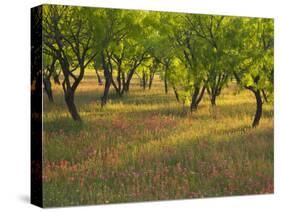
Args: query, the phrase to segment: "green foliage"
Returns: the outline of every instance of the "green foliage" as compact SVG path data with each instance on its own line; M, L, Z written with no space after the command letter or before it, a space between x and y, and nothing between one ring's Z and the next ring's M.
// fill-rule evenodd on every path
M157 64L153 73L158 72L163 80L178 90L183 101L190 102L196 88L207 87L209 95L218 96L231 80L236 79L241 88L250 88L254 90L263 90L269 99L273 99L273 19L237 17L229 17L209 15L166 13L150 11L134 11L115 9L72 7L58 6L44 6L44 12L47 21L44 21L44 43L51 43L56 50L58 43L52 36L55 30L54 24L46 24L58 21L57 27L60 35L64 37L63 44L64 53L70 64L71 68L79 68L79 61L83 58L89 59L89 64L97 69L103 69L102 54L107 56L106 65L112 67L111 75L118 78L117 70L127 79L136 73L139 77L151 73L153 61ZM86 44L90 44L87 51L81 55ZM74 38L79 32L80 45ZM44 61L48 64L48 58L44 55Z

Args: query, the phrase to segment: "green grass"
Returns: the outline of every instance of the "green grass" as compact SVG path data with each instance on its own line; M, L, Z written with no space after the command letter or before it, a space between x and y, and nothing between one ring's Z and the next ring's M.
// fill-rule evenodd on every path
M94 204L139 201L222 196L233 195L273 193L273 104L265 104L260 126L255 129L250 128L255 110L255 100L251 93L247 91L237 92L237 88L233 85L223 91L222 95L218 97L216 109L212 108L206 94L197 112L191 115L176 101L172 90L165 96L163 84L157 77L150 91L144 91L139 87L137 79L133 82L130 93L121 98L117 97L112 89L109 103L105 108L100 108L100 98L103 88L97 85L97 81L91 73L87 73L76 94L76 103L83 121L81 125L71 120L63 100L62 87L54 86L54 93L55 103L51 106L44 95L44 123L43 159L44 163L43 174L43 198L45 207L85 204Z

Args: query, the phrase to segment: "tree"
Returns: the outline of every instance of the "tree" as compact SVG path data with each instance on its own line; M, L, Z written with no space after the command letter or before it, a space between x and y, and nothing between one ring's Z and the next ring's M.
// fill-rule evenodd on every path
M203 66L206 71L207 80L206 81L206 89L209 95L212 107L216 105L216 99L221 93L222 89L226 86L230 79L232 74L232 68L228 62L229 58L229 54L233 49L233 45L235 45L236 39L232 37L236 34L235 25L232 24L234 19L239 20L242 18L234 17L215 16L211 15L208 16L204 15L199 15L197 16L193 16L191 17L187 16L187 20L192 30L198 38L205 42L204 48L202 48L202 58L201 62Z
M118 94L120 96L129 91L130 83L133 76L137 69L146 58L147 60L147 51L144 44L145 36L143 33L142 20L144 15L143 12L108 9L106 10L102 9L98 9L100 13L97 26L98 25L100 41L98 47L100 49L99 54L95 59L95 64L102 66L104 71L105 85L103 95L101 98L101 106L105 105L107 101L111 84Z
M51 80L51 76L55 74L55 66L57 58L56 58L55 54L52 54L52 56L47 55L49 54L44 54L43 57L43 80L44 90L46 93L48 97L50 103L52 103L54 101L53 98L52 89Z
M149 91L151 89L155 74L156 74L156 72L160 70L160 63L158 59L155 57L153 56L147 60L143 63L139 69L141 70L140 72L141 78L140 76L141 81L141 85L145 91L148 85L148 87Z
M66 105L72 117L75 121L81 121L81 119L74 102L75 92L84 75L87 66L97 54L91 48L93 40L92 30L88 16L90 12L90 8L73 7L52 5L44 6L43 35L43 42L46 47L47 48L54 53L60 64L64 78L62 84Z
M246 19L242 22L236 22L240 29L240 45L237 47L239 52L239 57L237 53L236 65L233 73L237 81L241 86L250 91L254 94L256 101L256 110L253 122L251 127L258 127L262 114L263 98L267 101L273 97L273 74L274 70L273 53L274 38L273 37L274 33L273 20L269 19L257 19Z
M124 10L106 9L96 9L99 15L95 23L96 27L95 32L98 36L100 38L98 44L99 53L95 60L95 65L103 67L105 81L104 88L103 96L101 98L101 105L104 106L107 102L110 86L113 85L118 94L122 96L124 89L120 87L125 84L125 74L122 69L123 62L124 56L124 50L123 46L125 41L130 35L131 29L134 25L134 18L131 16L135 16L132 12L128 12ZM117 67L117 85L113 78L114 71ZM122 78L122 84L121 81L121 76Z
M173 37L175 49L177 49L176 54L177 56L185 67L186 75L186 82L183 87L185 90L185 96L190 104L190 111L192 112L196 110L203 97L206 87L208 80L208 76L206 73L206 69L204 69L203 63L204 57L202 51L205 49L206 43L204 40L198 38L191 22L194 17L193 15L183 14L178 14L171 22L173 28L171 31L171 37Z

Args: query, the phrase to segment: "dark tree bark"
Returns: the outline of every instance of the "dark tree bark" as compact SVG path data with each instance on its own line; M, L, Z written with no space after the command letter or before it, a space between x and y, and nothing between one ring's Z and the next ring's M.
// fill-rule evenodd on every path
M142 85L144 91L146 89L147 81L147 74L143 72L142 79Z
M197 100L196 102L197 106L199 105L204 95L205 89L206 91L206 86L204 85Z
M43 79L44 89L48 97L49 102L52 103L54 102L53 97L51 84L50 79L46 78Z
M57 79L59 74L57 74L55 68L55 64L57 60L57 59L56 55L52 52L48 51L44 51L44 52L52 57L51 63L49 64L45 64L45 67L43 71L43 84L44 90L48 97L49 102L52 103L53 103L54 99L53 101L52 87L51 79L52 75L56 84Z
M117 72L116 83L115 81L112 77L111 81L113 82L111 82L116 91L120 98L121 97L122 97L124 93L124 91L127 91L127 83L131 83L126 81L129 79L126 80L125 72L123 70L122 63L123 65L124 57L124 50L123 52L122 50L121 55L119 55L112 53L109 59L109 56L108 59L109 62L112 58L112 61L116 64L117 68ZM130 74L131 73L127 74L130 75ZM112 74L112 69L111 72ZM129 72L131 72L130 70Z
M63 16L68 8L64 8L60 10L51 9L46 16L47 18L44 19L43 29L44 37L44 43L55 55L60 64L62 72L64 77L62 85L64 92L64 98L68 109L73 120L77 121L81 121L79 114L75 105L74 100L75 92L80 83L84 76L86 66L95 58L96 54L91 48L93 37L89 35L83 17L77 17L77 22L73 22L72 18L68 18L68 16ZM64 23L68 26L68 30L63 31L60 24ZM74 68L72 64L71 66L72 61L77 61ZM77 74L76 75L74 71L78 69Z
M212 106L216 106L216 99L221 93L221 91L223 87L226 83L228 79L228 74L214 74L216 73L212 74L211 75L209 80L211 84L212 85L208 86L207 90L210 97L210 101Z
M125 74L123 71L121 75L122 81L121 79L123 88L121 91L123 96L124 91L124 87L126 83L125 80Z
M130 86L131 81L134 74L141 63L145 60L149 58L150 57L145 57L146 53L147 52L143 52L139 58L136 58L134 59L130 69L127 75L127 77L123 86L123 88L122 92L129 92Z
M211 104L212 106L216 106L216 98L217 96L216 95L212 95L211 98Z
M129 84L131 83L125 82L123 89L123 93L126 92L130 91L129 90Z
M167 73L167 69L165 69L164 76L164 80L165 94L169 93L168 92L168 84Z
M130 70L127 76L127 78L123 88L124 90L124 92L129 92L130 84L132 78L134 73L135 73L136 68L134 68Z
M114 54L112 56L112 60L116 63L117 67L117 75L116 79L117 83L115 83L113 77L112 79L112 83L116 91L121 98L123 94L122 89L123 84L122 83L122 75L123 73L122 66L124 54L124 52L122 52L121 56L118 56Z
M68 110L71 115L73 119L73 120L77 121L81 121L81 118L78 112L74 102L74 91L72 89L68 89L65 94L65 100Z
M196 111L204 95L204 94L206 87L205 85L204 85L201 90L200 92L200 86L195 86L194 92L192 96L192 100L190 106L190 108L191 112Z
M101 77L97 69L95 69L96 74L98 79L98 85L103 85L103 82Z
M54 79L54 82L59 85L61 84L60 82L59 75L60 77L60 72L58 73L57 74L55 70L53 76Z
M164 68L164 89L166 95L168 92L168 71L170 67L171 63L171 59L170 58L166 58L162 61L160 62L163 64Z
M122 70L121 69L121 65L119 66L118 67L117 72L118 70L117 75L117 82L119 94L121 91L121 74Z
M124 84L123 87L123 91L121 92L129 92L130 86L131 81L134 73L135 73L137 67L135 67L131 69L128 74Z
M173 86L174 93L177 101L179 102L180 100L179 99L179 95L177 90L175 86Z
M257 127L259 124L262 114L262 106L263 102L262 101L261 90L257 89L256 89L252 86L243 86L247 89L254 93L256 100L256 110L254 118L252 125L253 128ZM242 83L241 82L239 75L235 72L233 72L235 78L238 83ZM258 76L252 78L257 85L261 77Z
M151 73L150 72L149 81L149 91L151 89L154 77L155 73L155 71Z
M264 89L262 89L262 94L265 102L268 103L268 101L266 93Z
M196 111L198 106L197 102L198 94L199 96L200 87L196 86L192 96L192 99L190 107L191 112Z
M105 77L105 84L103 96L101 98L101 106L103 107L107 102L109 92L111 83L111 78L107 77Z
M105 83L103 96L101 98L101 106L103 107L107 102L109 92L111 84L112 84L112 75L111 70L109 70L110 68L107 63L106 60L105 55L102 51L101 55L102 57L102 62L104 71Z
M252 125L252 127L257 127L259 124L262 114L262 99L260 90L256 90L258 91L251 91L254 92L256 100L256 111Z
M161 62L158 58L154 56L153 63L150 67L149 65L149 80L148 84L149 90L151 89L155 74L159 65L160 62L161 64Z

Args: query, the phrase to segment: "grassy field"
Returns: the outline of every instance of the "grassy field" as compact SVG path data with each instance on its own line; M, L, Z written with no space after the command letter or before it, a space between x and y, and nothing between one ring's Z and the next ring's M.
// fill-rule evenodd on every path
M70 118L63 99L62 87L54 85L54 105L50 104L44 95L44 101L43 182L43 194L44 206L59 206L83 204L125 202L151 200L159 200L253 194L273 193L273 105L265 104L260 126L255 129L250 128L255 110L255 100L252 94L248 91L237 92L237 88L233 85L225 89L222 94L217 100L217 105L215 109L211 107L207 94L196 113L191 114L177 102L172 91L165 95L163 84L158 78L154 83L151 91L142 91L137 80L132 83L130 93L121 98L117 97L112 89L109 103L105 108L100 108L100 97L104 87L98 86L95 76L88 73L78 88L75 100L83 120L83 124L77 124Z

